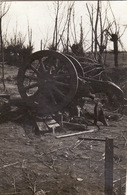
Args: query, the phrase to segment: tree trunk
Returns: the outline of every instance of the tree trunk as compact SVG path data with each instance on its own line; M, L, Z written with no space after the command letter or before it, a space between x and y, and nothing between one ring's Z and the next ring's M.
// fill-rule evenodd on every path
M99 0L98 0L97 5L97 12L96 16L95 29L95 58L97 61L97 31L98 23L99 9L99 2L100 4Z
M114 42L114 59L115 67L118 67L118 41L116 39Z
M92 14L91 19L92 19L91 22L92 27L91 34L91 41L92 39L91 47L91 51L93 55L93 41L94 43L93 36L94 32L93 31L93 5L92 7L92 12L91 16Z
M70 31L70 27L71 13L71 8L69 8L68 13L68 18L67 31L67 41L66 48L68 54L69 48L69 39Z
M4 92L6 88L4 80L4 51L3 46L2 33L2 18L0 18L0 51L2 62L2 81L4 90Z
M113 41L114 51L114 61L115 67L118 67L118 36L116 34L112 34L111 37L111 41Z

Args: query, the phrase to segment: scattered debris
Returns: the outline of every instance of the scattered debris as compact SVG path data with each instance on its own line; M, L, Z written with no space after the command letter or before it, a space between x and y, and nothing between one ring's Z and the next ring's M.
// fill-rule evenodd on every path
M125 142L125 148L127 145L127 137L122 133L124 132L121 132L121 136L124 138Z
M79 139L73 148L74 149L78 147L84 140L79 141Z
M20 162L14 162L16 163L12 163L4 165L1 167L0 168L0 169L8 167L13 166L19 163Z
M77 178L77 181L81 181L80 182L84 180L81 178Z
M38 191L34 194L37 195L46 195L46 192L43 190L39 190L41 191Z

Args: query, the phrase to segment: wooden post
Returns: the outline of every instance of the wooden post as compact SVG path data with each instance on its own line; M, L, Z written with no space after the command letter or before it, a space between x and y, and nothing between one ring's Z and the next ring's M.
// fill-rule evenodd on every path
M107 138L106 137L105 148L105 195L113 195L113 139Z
M125 189L126 187L125 191L125 195L127 195L127 168L126 170L126 185Z

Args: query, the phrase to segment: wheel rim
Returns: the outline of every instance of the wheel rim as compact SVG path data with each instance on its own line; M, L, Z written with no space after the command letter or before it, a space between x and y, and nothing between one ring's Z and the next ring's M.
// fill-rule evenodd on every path
M26 102L26 103L32 107L37 110L37 112L46 114L51 113L57 112L65 107L71 102L77 91L78 85L78 79L77 72L73 64L67 57L60 53L53 51L48 50L44 50L42 51L36 52L31 55L28 60L25 66L24 66L19 69L18 76L18 86L19 92L21 96Z
M79 77L83 77L84 76L84 72L82 67L80 63L77 61L79 60L77 60L73 57L69 55L66 55L71 61L74 65L77 71Z

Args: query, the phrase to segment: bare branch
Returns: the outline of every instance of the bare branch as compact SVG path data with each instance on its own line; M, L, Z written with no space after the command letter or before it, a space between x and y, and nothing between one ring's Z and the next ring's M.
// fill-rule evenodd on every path
M7 7L7 2L5 2L1 1L0 4L0 18L4 17L4 15L7 15L5 14L9 11L11 4L11 2Z

